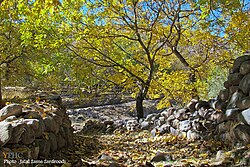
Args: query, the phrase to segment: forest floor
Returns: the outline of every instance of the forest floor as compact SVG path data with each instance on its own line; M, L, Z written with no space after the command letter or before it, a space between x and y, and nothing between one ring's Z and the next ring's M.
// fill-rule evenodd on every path
M74 134L74 142L73 147L56 153L53 158L65 159L67 163L62 165L62 167L111 167L170 167L195 166L199 167L204 166L216 166L220 167L237 166L241 167L250 166L250 145L234 145L221 141L208 140L210 141L201 140L189 141L183 137L182 138L174 136L170 134L156 134L154 137L149 130L137 130L133 131L121 130L117 129L112 133L100 133L96 131L91 131L87 133L79 132ZM70 109L67 111L73 111L83 107L90 109L105 116L114 117L112 118L118 117L122 119L135 118L134 112L135 110L135 102L130 100L128 101L121 101L123 102L115 105L116 101L111 102L107 102L105 106L99 106L103 101L98 101L98 106L92 106L95 102L81 107L82 102L75 104L71 101L67 107L72 108L72 105L74 109ZM146 101L145 106L147 112L155 110L155 104L151 101ZM75 123L73 120L73 126Z
M224 167L233 166L250 166L250 145L234 145L221 141L216 141L212 140L206 141L202 140L190 141L183 137L182 138L174 136L170 134L156 134L154 137L149 130L139 130L133 131L121 130L117 129L112 133L100 133L97 131L90 130L88 133L80 132L74 134L74 147L66 151L64 155L67 160L68 164L65 164L65 167L69 166L118 167L128 166L129 167L152 167L185 166L226 166ZM118 114L120 118L126 118L130 117L133 118L133 113L131 116L131 106L134 106L134 102L121 103L122 104L93 107L90 109L101 113L110 117L114 117ZM147 111L154 109L154 105L152 101L146 101L145 105Z
M184 138L178 138L169 134L159 135L154 137L147 131L138 131L136 132L131 132L119 133L108 135L98 135L94 134L92 135L76 134L74 140L74 147L66 153L69 164L73 166L84 166L115 167L123 166L136 167L155 167L182 166L226 166L224 167L233 166L249 166L249 153L250 145L233 147L221 141L203 141L199 140L195 141L188 141Z

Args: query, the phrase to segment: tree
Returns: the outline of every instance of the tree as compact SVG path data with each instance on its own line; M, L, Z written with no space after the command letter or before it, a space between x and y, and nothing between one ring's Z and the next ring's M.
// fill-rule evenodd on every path
M1 44L0 49L0 98L0 108L4 106L2 96L2 82L3 78L9 78L10 72L11 71L15 70L15 64L13 67L13 64L17 63L18 59L22 58L24 54L24 47L21 46L21 42L20 38L21 36L18 32L19 28L16 23L17 22L19 21L18 15L17 8L16 4L12 2L9 3L1 2L0 11L0 40Z
M226 28L219 26L221 21L214 16L209 15L210 10L212 5L206 1L174 1L170 0L158 1L129 1L113 0L115 1L85 0L75 0L59 1L33 1L25 4L24 1L20 2L19 7L23 16L23 22L21 31L24 43L33 45L37 48L43 49L63 47L65 55L72 54L81 59L84 63L88 65L92 64L103 72L103 78L123 87L127 91L129 90L136 99L136 107L139 119L143 117L143 100L148 97L155 98L159 97L163 94L165 96L164 103L171 98L183 103L188 99L199 94L204 93L206 85L206 77L204 73L218 65L220 61L230 62L229 49L222 47L222 42L225 38L216 30L219 28L226 30ZM225 16L231 18L226 12ZM212 26L215 22L217 26ZM227 7L222 6L223 9Z

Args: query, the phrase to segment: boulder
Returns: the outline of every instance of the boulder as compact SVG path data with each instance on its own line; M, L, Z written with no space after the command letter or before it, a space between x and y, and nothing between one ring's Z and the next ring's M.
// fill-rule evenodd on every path
M20 119L12 122L13 130L10 141L7 143L12 143L16 144L20 142L21 141L21 137L22 135L25 131L27 125L23 122L23 119Z
M234 93L239 91L239 86L232 86L230 87L229 88L229 97L231 97Z
M245 75L239 84L239 89L241 89L243 93L248 95L250 91L250 72L249 74Z
M10 116L17 116L17 117L21 115L22 114L22 110L23 106L19 104L11 104L6 106L0 110L0 121L1 121Z
M176 109L173 107L169 107L171 108L165 109L165 110L161 112L161 116L165 117L165 119L166 119L171 116Z
M239 100L243 97L245 96L241 93L237 91L238 92L236 92L231 96L230 100L227 105L227 109L232 108L236 108L236 104L238 100Z
M57 124L62 125L63 117L54 113L51 113L51 115Z
M151 162L155 162L168 161L172 161L172 157L170 153L162 153L158 152L152 159Z
M8 122L12 122L16 120L17 120L16 116L10 116L6 118L5 121Z
M66 144L66 141L65 140L60 133L58 134L57 134L56 138L57 138L56 142L57 140L57 145L58 149L59 149L63 148Z
M180 121L178 119L174 119L172 122L172 126L177 129L179 129Z
M52 116L47 114L45 118L43 118L43 119L45 126L45 131L52 132L57 134L59 131L59 127L60 127L58 123L56 122Z
M140 123L140 126L142 130L146 130L149 129L152 124L147 121L144 121Z
M224 89L220 91L219 94L219 98L224 102L226 102L229 98L229 89Z
M48 138L49 136L50 148L50 152L55 152L58 148L56 135L53 133L49 133Z
M13 129L12 125L8 122L7 122L4 121L0 122L0 132L1 130L0 137L0 146L4 146L11 138L11 136Z
M187 119L187 114L186 113L187 109L183 108L184 109L178 109L173 112L175 113L173 113L175 118L179 120L182 120Z
M248 125L238 125L234 130L236 134L237 139L240 141L244 142L245 144L249 144L250 142L250 126Z
M182 131L186 132L191 129L192 125L191 127L191 122L188 120L183 120L185 121L180 121L179 130Z
M172 135L179 136L180 132L176 129L172 127L170 127L170 132Z
M39 120L43 118L41 116L38 112L30 110L31 111L27 112L26 116L25 114L23 118L28 119L39 119Z
M242 122L246 124L250 125L250 108L248 109L247 109L241 112L240 116L239 114L240 117L239 117Z
M167 123L164 124L159 127L159 130L161 134L168 133L170 132L170 125Z
M132 131L136 129L138 125L138 124L136 120L128 120L126 124L126 128L128 131ZM146 120L146 119L144 120L148 122L150 122ZM151 114L150 113L150 115L151 115Z
M34 145L36 146L32 146L30 149L31 153L31 159L38 159L39 151L39 146L38 145Z
M44 122L42 119L38 120L39 119L26 119L23 121L35 131L35 137L41 137L44 131L45 131L45 127Z
M24 131L21 138L21 142L26 145L31 144L35 139L35 130L30 126L25 126L24 129Z
M239 113L240 115L240 109L238 108L233 108L231 109L227 109L225 113L225 114L228 119L237 120L238 116Z
M156 118L155 119L156 114L155 113L147 115L147 118L146 116L145 121L150 122L155 120Z
M37 139L36 140L37 144L38 142L39 150L39 157L41 157L48 158L50 153L50 148L51 146L49 140Z
M244 109L250 108L250 96L246 96L248 97L245 97L241 99L240 99L236 102L236 106L241 110L245 110Z
M187 108L191 111L194 112L196 110L195 106L198 102L198 100L197 99L193 99L187 104Z
M250 61L246 61L242 63L240 67L240 72L242 75L246 75L246 74L250 73Z
M250 55L243 55L245 56L241 56L237 58L236 59L234 62L232 69L232 71L233 73L241 71L240 70L241 64L246 61L250 60Z
M195 109L198 110L204 108L202 109L209 108L209 103L206 101L199 100L195 106Z
M188 130L187 133L187 139L192 141L195 140L200 139L201 138L200 134L193 130Z

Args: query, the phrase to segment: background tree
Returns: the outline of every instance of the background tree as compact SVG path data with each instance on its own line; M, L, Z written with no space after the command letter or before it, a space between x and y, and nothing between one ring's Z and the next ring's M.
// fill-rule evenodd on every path
M139 119L143 117L143 99L148 98L156 98L163 97L160 107L165 107L170 99L182 105L193 96L198 96L205 98L207 94L206 90L209 84L209 76L214 76L213 69L228 68L236 50L247 50L248 45L241 47L232 34L237 34L237 40L249 42L240 32L248 33L247 28L249 20L246 14L249 8L244 1L230 2L233 8L220 1L166 1L135 1L123 1L119 0L113 1L86 0L48 1L30 1L22 0L14 2L18 6L17 11L21 21L15 24L20 25L21 47L32 47L37 50L36 58L30 64L37 74L38 81L47 80L54 84L66 79L74 80L74 84L78 86L100 83L118 85L125 91L130 92L132 96L136 98L136 107ZM241 26L243 32L236 29L237 25ZM90 82L90 76L97 77ZM237 13L231 17L230 12ZM238 17L242 20L235 23ZM77 72L81 68L82 72ZM60 76L56 78L52 76Z

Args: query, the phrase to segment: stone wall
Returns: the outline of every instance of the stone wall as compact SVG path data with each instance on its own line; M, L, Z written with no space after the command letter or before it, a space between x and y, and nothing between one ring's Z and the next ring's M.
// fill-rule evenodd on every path
M242 144L250 143L250 54L248 53L236 59L231 70L227 81L224 82L225 89L221 90L217 98L206 101L197 100L193 99L187 104L185 108L168 108L160 113L150 114L138 125L142 129L152 129L151 133L155 135L158 133L171 133L178 136L186 136L190 140L194 140L200 138L221 140L229 142L233 144L238 143L244 143ZM128 122L127 129L131 129L136 125L135 122Z
M73 142L73 130L71 126L71 121L66 113L66 109L61 104L60 98L56 97L57 98L53 98L43 99L38 99L41 101L31 104L26 104L22 105L18 104L11 104L6 106L0 110L0 160L6 159L15 159L17 155L22 155L21 159L46 159L53 158L52 154L60 149L72 146ZM52 103L48 102L48 100L55 101Z

